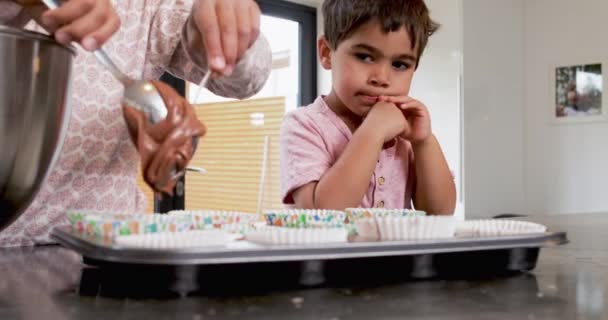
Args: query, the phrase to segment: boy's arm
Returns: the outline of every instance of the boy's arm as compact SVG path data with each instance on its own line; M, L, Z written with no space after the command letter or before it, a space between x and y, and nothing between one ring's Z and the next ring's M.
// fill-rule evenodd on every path
M432 135L427 139L412 145L415 158L415 168L417 181L414 196L414 205L416 209L425 211L430 214L447 215L452 215L455 209L456 197L456 191L454 181L440 146L435 136Z
M383 96L380 100L394 103L402 110L407 122L406 128L400 136L411 143L414 155L416 178L416 186L414 192L414 205L416 209L423 210L430 214L453 214L455 208L456 194L454 182L438 141L432 132L429 112L425 105L419 101L408 96Z
M369 187L370 179L376 166L383 143L383 136L368 126L361 126L355 133L336 163L326 172L318 182L311 182L297 189L293 194L295 205L299 208L311 209L315 208L324 209L337 209L342 210L349 207L358 207Z
M336 209L342 210L346 208L359 206L369 186L370 180L378 160L380 152L384 143L393 139L402 132L405 124L405 119L398 108L392 103L378 103L372 109L361 125L354 133L347 146L334 165L330 167L318 182L311 182L294 191L293 195L296 206L303 208Z

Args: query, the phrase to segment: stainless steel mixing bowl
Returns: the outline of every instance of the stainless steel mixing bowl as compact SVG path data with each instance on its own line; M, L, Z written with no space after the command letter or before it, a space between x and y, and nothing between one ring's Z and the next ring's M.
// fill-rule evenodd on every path
M67 128L70 111L67 101L72 58L74 53L73 49L57 44L52 38L36 33L0 26L0 230L4 229L20 215L31 202L57 157Z

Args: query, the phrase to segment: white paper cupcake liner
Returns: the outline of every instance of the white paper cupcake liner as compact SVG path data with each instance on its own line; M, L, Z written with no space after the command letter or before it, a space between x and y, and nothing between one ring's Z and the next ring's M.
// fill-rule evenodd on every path
M356 235L359 239L363 240L374 241L380 240L380 236L377 222L375 218L362 218L355 220L351 225L353 226L349 230L350 235Z
M381 240L385 241L398 240L440 239L454 237L456 224L456 219L452 216L388 216L386 217L380 217L357 219L355 223L356 230L359 237L364 240Z
M438 239L454 237L455 231L456 221L453 216L423 216L395 217L390 216L386 217L377 217L380 240L408 240L431 239Z
M423 211L408 209L392 209L370 208L347 208L345 211L346 214L347 228L350 234L364 240L380 240L379 230L375 218L380 217L401 217L424 216L427 214ZM361 234L359 230L364 233Z
M168 212L170 216L184 217L190 220L194 230L202 230L219 229L231 232L244 233L253 228L254 225L262 221L260 215L252 213L229 211L201 210L184 211L181 210Z
M485 237L508 236L528 234L545 233L547 230L546 226L531 222L512 220L499 220L497 219L493 220L487 219L489 220L477 220L463 221L458 224L456 230L456 236L463 237Z
M130 248L163 249L171 249L190 248L216 246L223 246L237 239L237 236L220 230L195 230L191 231L168 233L161 233L137 235L117 236L114 240L114 244L121 247Z
M345 214L343 211L333 210L322 210L295 209L291 210L266 211L263 215L267 225L280 227L303 228L340 228L344 227L345 218Z
M348 218L352 223L354 220L375 217L400 217L421 216L425 216L426 214L424 211L408 209L391 209L369 208L347 208L345 211Z
M293 244L312 244L335 243L342 243L347 242L347 231L343 228L294 228L270 226L265 226L246 234L246 240L256 243L265 244L290 245Z
M169 232L179 232L191 230L192 226L190 220L185 217L177 216L169 216L165 214L146 214L136 213L132 214L99 212L70 210L66 214L74 231L97 237L110 238L123 235L146 234Z

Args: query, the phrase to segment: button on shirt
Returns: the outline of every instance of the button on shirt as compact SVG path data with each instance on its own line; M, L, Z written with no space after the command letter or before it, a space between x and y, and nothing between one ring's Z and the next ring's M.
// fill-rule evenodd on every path
M313 103L290 113L285 116L281 130L281 191L283 203L287 205L294 204L293 191L311 182L319 181L322 177L337 161L352 137L352 133L345 123L329 108L322 97L318 97ZM360 207L411 208L412 195L415 185L414 155L411 145L408 141L398 138L393 146L382 150L374 172L370 178L368 189L360 203ZM345 178L345 184L350 182Z

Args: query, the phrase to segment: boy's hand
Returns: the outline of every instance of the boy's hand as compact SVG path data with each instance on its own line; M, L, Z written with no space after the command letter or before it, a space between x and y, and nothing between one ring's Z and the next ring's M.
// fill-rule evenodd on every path
M233 73L236 64L245 52L255 41L259 35L260 23L260 10L256 2L252 0L197 0L194 5L192 14L196 25L201 35L205 47L210 69L215 72L227 76Z
M378 99L382 101L395 104L396 106L400 108L406 120L405 128L400 136L414 144L426 141L431 135L431 131L430 116L427 108L423 103L408 96L382 96Z
M383 142L386 142L391 140L403 133L407 125L407 122L401 110L396 107L395 103L380 101L373 106L364 120L363 124L375 132L382 134Z
M60 43L67 44L73 41L79 42L86 50L92 51L97 49L107 41L113 33L117 31L120 25L120 20L109 0L72 0L64 1L59 8L51 10L47 10L39 0L14 0L20 4L48 31L54 34L56 40ZM44 8L44 13L41 13L41 8Z

